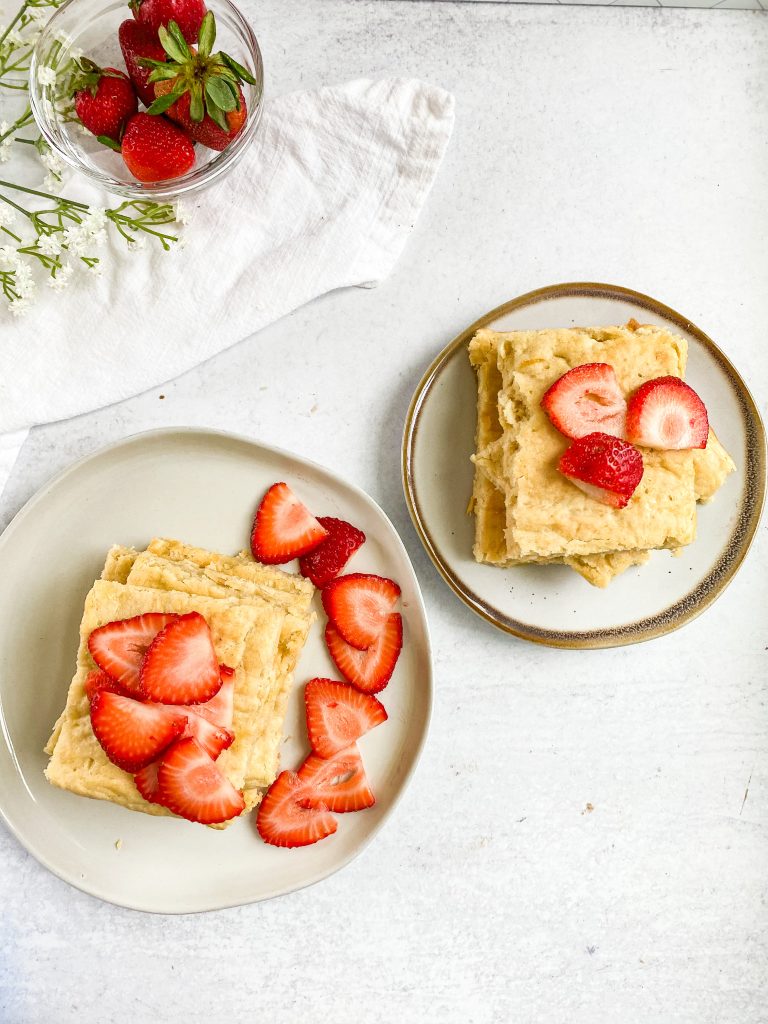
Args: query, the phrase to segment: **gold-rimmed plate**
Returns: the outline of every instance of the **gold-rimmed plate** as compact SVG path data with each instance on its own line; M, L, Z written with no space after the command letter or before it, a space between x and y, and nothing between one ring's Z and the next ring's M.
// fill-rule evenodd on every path
M403 482L408 509L426 550L447 583L471 609L496 626L517 637L557 647L598 649L650 640L677 629L706 609L728 585L745 557L757 527L765 495L766 459L764 426L748 388L728 358L708 336L685 317L655 299L620 286L589 283L567 283L539 289L505 303L471 324L438 355L420 381L408 411L403 442ZM697 539L674 558L667 552L654 552L646 565L628 570L603 591L592 587L565 566L522 566L505 569L476 563L472 555L473 521L466 511L472 487L477 384L466 353L469 340L481 326L503 331L622 324L633 318L643 323L654 323L684 336L690 345L686 379L703 397L716 432L737 466L711 503L698 508Z

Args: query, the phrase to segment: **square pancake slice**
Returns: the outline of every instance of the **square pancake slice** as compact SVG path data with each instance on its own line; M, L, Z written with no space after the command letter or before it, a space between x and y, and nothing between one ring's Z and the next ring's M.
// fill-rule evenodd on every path
M499 397L499 414L504 433L503 474L508 486L506 494L506 540L509 557L524 559L589 555L618 551L682 547L694 539L696 522L693 457L689 451L659 451L643 448L644 477L625 509L613 509L584 494L557 471L557 461L570 443L551 423L540 402L547 389L567 371L583 363L600 362L611 364L626 395L646 381L663 375L683 376L687 353L686 340L657 327L610 327L514 332L502 336L497 353L503 382Z
M260 600L250 602L235 598L215 598L98 579L86 599L81 625L77 669L69 690L66 706L47 748L53 752L45 772L48 782L79 795L108 800L130 809L158 815L171 814L165 808L145 801L137 791L132 776L112 763L94 736L90 724L89 703L84 687L86 677L94 665L86 648L90 632L101 625L147 612L168 612L180 614L196 611L204 616L210 627L218 660L235 669L235 700L233 730L236 738L231 747L220 755L217 764L237 789L243 788L249 756L261 724L253 709L260 704L262 693L272 684L285 612ZM112 566L117 573L131 561L124 552L114 552Z
M294 672L315 616L309 608L314 587L309 581L257 563L245 556L220 556L171 541L152 541L147 551L136 555L128 577L129 584L203 594L208 597L225 599L234 596L245 600L264 599L285 611L279 639L276 669L271 685L265 688L258 711L259 722L245 775L245 798L249 808L258 802L260 790L271 784L277 774L279 765L279 749L288 700L293 684ZM158 550L173 551L173 557L166 557L153 553ZM235 566L237 573L229 572ZM189 552L190 558L182 557Z

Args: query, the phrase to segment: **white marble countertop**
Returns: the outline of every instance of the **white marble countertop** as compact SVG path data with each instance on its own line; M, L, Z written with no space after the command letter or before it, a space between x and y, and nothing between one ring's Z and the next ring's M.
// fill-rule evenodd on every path
M6 1024L163 1024L249 1021L414 1022L578 1022L758 1024L768 1013L768 746L766 704L766 543L762 535L733 585L706 614L675 634L638 648L600 652L558 652L511 640L474 617L445 587L419 546L400 489L399 447L405 408L420 374L439 348L480 313L517 293L558 280L601 280L629 285L681 309L722 345L765 405L768 241L768 17L753 13L352 0L252 0L245 4L261 38L272 94L361 75L417 74L456 92L457 127L443 171L395 274L377 290L330 294L171 384L107 410L32 431L0 503L0 527L55 471L111 440L158 425L201 424L245 433L324 463L364 487L392 517L412 556L428 604L436 658L436 708L427 749L409 791L377 841L346 870L311 889L262 905L179 919L141 915L100 903L49 875L0 828L0 1019Z

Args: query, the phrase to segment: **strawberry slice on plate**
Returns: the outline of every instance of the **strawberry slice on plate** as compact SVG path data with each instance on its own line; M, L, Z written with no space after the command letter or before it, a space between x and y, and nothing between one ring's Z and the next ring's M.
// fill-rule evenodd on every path
M313 808L306 806L306 800L312 795L309 787L301 781L295 772L283 771L272 784L260 804L256 822L259 833L265 843L276 846L294 848L313 844L336 832L337 820L324 804L319 803Z
M341 674L354 686L365 693L371 694L379 692L386 687L389 682L400 654L403 640L402 627L402 619L399 613L393 613L386 620L382 631L374 643L367 650L362 651L352 646L345 641L332 622L326 623L325 640L330 654Z
M300 558L300 573L310 579L316 587L322 588L338 575L355 552L367 540L364 533L346 521L331 517L319 517L318 521L329 534L312 552Z
M576 439L595 432L600 432L618 437L624 436L627 405L613 367L605 363L589 363L577 366L564 374L550 387L541 400L541 404L556 429L569 438Z
M141 691L148 699L168 704L193 704L209 701L223 684L210 629L204 617L196 611L177 617L158 633L147 651L141 666L140 677Z
M306 554L318 545L328 536L328 532L299 500L284 481L271 486L263 498L255 516L251 539L251 548L255 560L268 564L280 564Z
M233 721L234 707L234 682L235 670L223 665L220 668L221 685L217 693L208 701L188 706L189 710L208 720L215 725L225 729L231 729Z
M559 459L558 470L589 496L616 509L625 508L643 476L643 462L641 452L630 443L603 433L595 432L575 441Z
M141 796L149 803L159 803L159 785L158 776L160 761L159 759L151 762L143 768L134 774L134 782Z
M349 684L322 678L316 678L309 681L305 688L305 703L308 737L313 750L321 758L331 758L339 752L346 749L373 728L387 720L387 712L377 697L361 692Z
M648 381L639 387L630 398L627 411L626 434L627 439L638 445L663 450L696 449L706 448L709 429L707 410L702 400L692 388L679 378L672 376L667 376Z
M365 650L373 644L380 635L400 594L400 587L393 580L370 574L349 574L331 581L322 591L322 602L325 611L344 640L359 650Z
M244 798L215 764L193 737L178 739L163 756L158 767L158 802L176 814L191 821L206 824L222 823L241 814L245 807Z
M189 712L186 728L182 736L194 738L209 757L215 761L221 752L231 746L236 736L231 730L217 725L206 718L195 713L196 705L192 705L185 709Z
M91 656L98 666L124 688L132 693L141 694L139 679L141 664L147 649L160 631L178 616L165 613L148 613L134 617L109 623L94 630L89 636L88 645Z
M315 754L310 755L298 771L298 778L309 787L301 802L310 808L327 808L330 812L340 813L353 812L373 806L375 797L369 785L361 757L356 745L352 746L337 753L330 759L325 759Z
M108 674L97 668L91 671L86 678L84 684L85 693L90 703L98 692L106 690L126 696L131 696L128 692Z
M95 694L90 706L91 723L94 734L109 758L114 764L128 772L136 772L158 757L169 745L181 735L187 725L187 714L181 709L143 702L106 690L102 690Z

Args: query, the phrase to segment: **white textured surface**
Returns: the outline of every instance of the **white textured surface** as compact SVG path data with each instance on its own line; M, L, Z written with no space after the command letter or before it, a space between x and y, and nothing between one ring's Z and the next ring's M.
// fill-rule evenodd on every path
M436 709L426 753L411 788L384 833L356 863L322 885L269 904L198 917L164 920L103 906L52 878L0 831L0 1018L5 1024L272 1021L390 1022L667 1024L759 1024L768 1013L768 753L766 699L766 545L762 536L735 582L707 614L676 634L639 648L589 653L551 651L509 640L474 617L447 591L423 554L408 521L399 484L399 441L406 404L420 373L440 346L475 316L513 294L560 279L612 280L645 291L682 310L721 343L765 404L768 240L768 20L757 14L322 0L264 0L252 5L273 93L364 74L415 73L457 93L457 130L430 201L394 275L376 291L331 294L173 384L98 414L31 432L0 507L3 522L54 472L111 439L158 424L197 423L242 431L323 462L366 488L395 520L412 555L428 602L436 654Z

